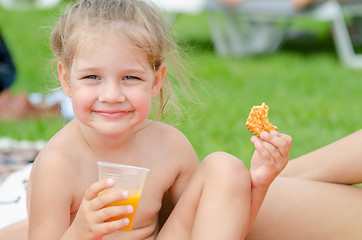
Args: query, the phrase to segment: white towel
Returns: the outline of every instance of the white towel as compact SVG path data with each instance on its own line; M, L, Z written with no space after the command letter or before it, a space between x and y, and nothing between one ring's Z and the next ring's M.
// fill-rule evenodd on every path
M10 225L19 221L27 218L26 203L26 188L27 182L29 178L32 164L28 164L22 169L12 173L8 176L0 186L0 229L6 226Z

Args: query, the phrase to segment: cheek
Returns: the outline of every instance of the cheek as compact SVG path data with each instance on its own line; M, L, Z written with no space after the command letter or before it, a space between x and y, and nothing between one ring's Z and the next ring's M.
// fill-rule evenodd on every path
M151 92L149 91L135 91L129 95L128 99L134 108L140 112L142 112L147 115L148 115L149 112L151 108L152 99L151 96Z
M92 93L92 91L81 91L77 90L72 96L72 99L73 107L75 114L87 113L91 110L93 105L97 98L96 94Z

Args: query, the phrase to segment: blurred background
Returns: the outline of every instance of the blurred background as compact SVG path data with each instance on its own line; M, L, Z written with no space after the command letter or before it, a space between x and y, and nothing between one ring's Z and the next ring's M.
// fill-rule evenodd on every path
M174 36L183 52L186 66L195 77L195 89L203 104L199 104L182 98L186 111L182 116L172 123L186 135L194 147L201 161L208 154L215 151L225 151L235 155L241 159L248 165L253 152L253 146L250 142L251 133L245 128L245 123L252 106L264 103L270 106L269 113L269 121L277 126L280 132L287 133L293 137L293 146L291 152L291 158L299 156L345 136L361 128L362 76L362 69L347 66L340 61L334 43L330 22L306 17L293 19L289 22L290 34L285 38L275 51L266 54L262 53L241 56L230 54L220 54L216 49L210 26L210 16L204 9L194 12L187 11L167 15L171 22ZM2 2L0 6L0 31L12 56L16 69L16 76L10 92L15 95L22 92L47 94L59 85L49 42L51 29L59 14L71 0L42 5L36 2L23 0L16 6ZM60 116L7 121L0 120L0 137L31 141L46 141L68 122ZM353 46L358 54L362 49L357 40ZM171 114L169 119L176 119Z

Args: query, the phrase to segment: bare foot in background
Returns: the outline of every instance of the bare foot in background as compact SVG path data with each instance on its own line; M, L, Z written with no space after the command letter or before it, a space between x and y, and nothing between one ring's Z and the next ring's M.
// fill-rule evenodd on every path
M0 94L0 114L2 110L2 109L6 108L7 103L10 101L11 97L10 91L6 89L6 90L1 91Z
M244 0L216 0L222 3L227 6L234 6L242 2Z
M7 121L18 120L30 118L49 117L59 114L59 105L50 106L46 106L42 104L34 105L29 102L27 94L21 93L15 96L12 96L9 90L5 90L0 93L0 120Z
M295 8L300 10L305 8L316 2L316 0L291 0L293 5L295 6Z

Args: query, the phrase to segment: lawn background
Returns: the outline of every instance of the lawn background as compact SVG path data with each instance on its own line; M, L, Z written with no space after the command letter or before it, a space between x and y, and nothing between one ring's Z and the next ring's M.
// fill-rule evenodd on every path
M293 146L291 152L291 158L304 154L349 134L361 128L360 113L362 99L362 70L355 70L341 65L336 55L328 24L297 22L294 27L315 31L317 37L306 41L296 40L286 42L278 52L272 55L243 58L224 58L216 55L213 48L205 14L196 15L179 15L175 22L175 36L182 49L188 56L184 58L186 66L196 77L198 84L196 89L203 104L198 104L184 100L186 111L175 125L188 137L200 159L204 158L208 153L215 151L226 151L239 157L248 165L254 148L250 142L251 133L245 128L245 121L253 105L260 105L263 101L270 105L269 117L271 122L279 127L280 131L293 136ZM0 29L12 53L17 69L17 79L11 91L16 94L22 91L46 93L58 85L49 44L50 28L59 15L59 10L65 8L63 3L56 8L48 10L7 10L0 8ZM30 140L47 140L67 122L58 118L51 119L29 120L11 122L0 122L0 136Z

